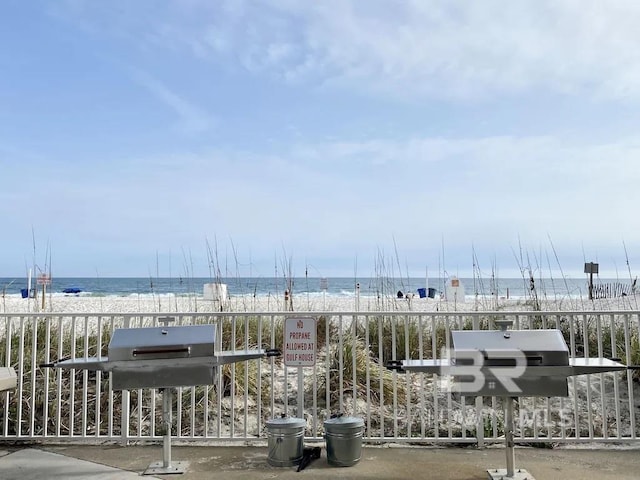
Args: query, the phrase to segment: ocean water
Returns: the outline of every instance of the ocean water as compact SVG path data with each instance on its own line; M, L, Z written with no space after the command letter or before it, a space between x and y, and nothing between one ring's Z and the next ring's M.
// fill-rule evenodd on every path
M81 289L80 296L131 296L174 295L178 296L195 295L202 296L204 283L214 283L216 279L204 278L53 278L47 289L53 295L67 295L62 291L69 288ZM418 289L433 288L436 296L445 291L447 280L440 278L390 278L386 277L374 278L336 278L302 277L292 279L291 291L295 295L355 296L358 289L361 296L395 295L399 291L418 295ZM529 298L534 291L541 298L588 297L588 282L586 278L570 279L543 278L534 280L533 289L529 279L517 278L487 279L459 278L466 296L494 296L514 298ZM270 277L235 277L217 279L226 285L229 295L283 295L290 285L287 279ZM27 284L27 278L0 278L0 293L9 296L19 296ZM629 290L631 282L627 279L594 279L594 285L623 285Z

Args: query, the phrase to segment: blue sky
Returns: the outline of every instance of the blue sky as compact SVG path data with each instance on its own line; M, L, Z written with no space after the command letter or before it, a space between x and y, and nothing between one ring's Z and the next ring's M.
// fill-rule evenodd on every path
M472 274L475 258L482 275L516 276L521 265L542 273L582 275L583 261L599 261L602 275L628 277L627 260L634 275L640 267L640 132L640 2L631 1L377 1L206 1L3 1L0 18L0 205L1 222L0 277L22 276L33 260L33 237L38 265L44 265L49 251L54 276L209 275L207 244L215 251L222 274L270 276L290 266L294 275L334 276L369 276L384 271L416 276L440 270L463 276Z

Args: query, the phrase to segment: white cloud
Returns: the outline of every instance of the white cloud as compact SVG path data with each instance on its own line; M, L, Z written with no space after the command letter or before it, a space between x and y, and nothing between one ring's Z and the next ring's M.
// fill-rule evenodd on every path
M217 122L215 118L202 109L187 101L183 96L179 95L154 78L147 74L140 71L134 71L133 78L139 85L143 87L164 105L174 112L178 118L178 128L186 133L193 134L202 133L207 131L214 127Z
M109 34L135 39L135 44L153 48L181 49L203 58L226 62L230 68L244 67L254 73L290 82L332 86L363 92L375 92L394 97L441 97L474 99L541 90L609 99L640 98L640 51L637 47L640 37L640 3L630 0L603 2L595 0L535 0L510 2L487 0L481 2L424 0L400 2L382 1L358 2L354 1L296 2L274 0L267 2L205 2L195 1L156 3L136 2L136 6L123 8L131 2L109 2L109 6L84 3L66 11L67 16Z
M180 219L188 231L219 229L236 235L255 230L304 239L310 244L326 240L311 235L316 228L326 232L337 231L345 241L353 232L373 238L390 233L391 227L413 242L433 231L466 237L493 239L527 233L543 239L550 233L570 238L621 236L640 244L640 221L630 214L632 206L639 202L640 171L634 166L640 149L633 140L601 145L572 144L550 137L495 137L480 139L419 139L353 144L330 143L299 146L277 156L219 151L197 154L131 159L116 168L113 161L106 162L115 174L78 172L56 182L49 175L45 179L52 196L83 198L88 210L111 209L125 211L128 205L135 204L135 217L149 218L159 212L168 219ZM319 158L330 159L330 165L315 161ZM150 229L167 225L151 222ZM99 214L94 217L101 225L104 216Z
M500 251L502 265L509 264L519 237L528 250L549 249L549 236L559 251L581 257L581 247L607 255L625 241L632 257L640 257L640 221L633 212L640 201L640 170L635 167L640 150L637 137L604 144L570 142L553 137L490 137L477 139L419 138L405 140L297 145L277 155L215 151L192 154L155 155L143 158L97 159L92 169L65 168L57 163L31 170L28 191L9 172L3 196L12 202L0 205L0 211L8 217L17 206L23 214L12 222L12 232L29 232L32 225L50 237L61 263L66 249L76 256L85 243L94 251L103 247L116 257L122 249L128 252L178 251L182 248L202 249L205 237L232 238L242 253L266 262L284 247L298 258L305 256L360 258L363 269L377 248L388 246L394 238L409 262L434 264L443 238L452 262L467 267L472 244L486 265L486 252ZM329 167L316 159L330 158Z

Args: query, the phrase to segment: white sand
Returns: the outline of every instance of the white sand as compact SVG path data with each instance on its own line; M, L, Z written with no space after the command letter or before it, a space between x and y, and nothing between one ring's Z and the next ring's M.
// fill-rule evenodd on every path
M106 314L121 313L217 312L280 312L291 311L289 304L285 303L284 298L278 298L272 295L244 295L232 296L222 305L218 302L205 300L200 296L149 295L116 296L71 296L55 295L46 297L43 310L42 299L23 299L15 295L10 295L5 297L0 297L0 313L36 313L40 312L61 313L102 313ZM594 301L578 298L565 297L554 299L544 299L540 301L540 308L534 308L533 302L522 299L513 299L486 297L467 297L465 302L447 302L443 299L420 298L416 296L409 298L363 296L358 297L340 296L322 296L301 294L293 297L293 311L300 312L408 311L423 312L486 311L530 311L540 309L546 311L587 311L638 310L640 299L636 296L623 297Z

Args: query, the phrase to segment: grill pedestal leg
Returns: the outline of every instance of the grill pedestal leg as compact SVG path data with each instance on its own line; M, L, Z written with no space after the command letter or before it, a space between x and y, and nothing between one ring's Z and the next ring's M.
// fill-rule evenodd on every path
M505 397L505 441L506 459L507 469L490 469L487 471L489 480L536 480L528 471L522 469L515 469L515 462L514 435L513 433L514 423L514 399L511 397Z
M171 438L172 416L172 398L173 388L163 388L163 424L165 432L163 439L163 460L160 462L154 462L150 464L148 468L144 471L143 475L176 474L186 473L189 463L185 461L176 462L172 462L171 455Z
M506 453L507 475L509 477L513 477L514 473L515 456L514 445L513 430L514 426L513 411L514 410L512 397L506 397L505 416L505 437Z

